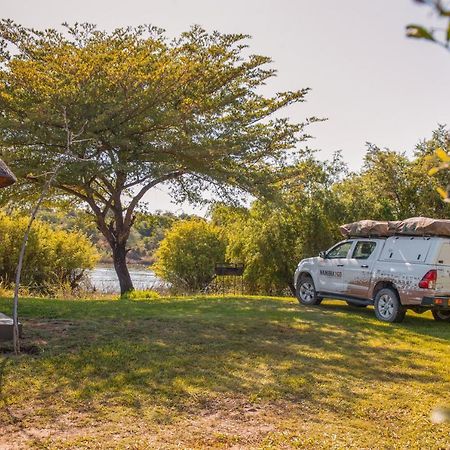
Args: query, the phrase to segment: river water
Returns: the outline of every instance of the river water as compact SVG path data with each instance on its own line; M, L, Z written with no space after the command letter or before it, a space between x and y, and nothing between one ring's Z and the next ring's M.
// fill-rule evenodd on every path
M104 293L120 293L120 288L117 276L113 267L105 266L99 266L88 272L90 283L96 291ZM136 290L149 290L155 288L164 286L164 282L160 279L150 270L142 266L129 266L130 273L134 286Z

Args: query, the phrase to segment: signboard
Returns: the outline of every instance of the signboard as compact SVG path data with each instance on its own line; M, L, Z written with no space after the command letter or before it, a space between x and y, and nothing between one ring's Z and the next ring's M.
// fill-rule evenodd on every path
M218 276L242 276L244 271L244 265L242 264L217 264L215 267L215 274Z

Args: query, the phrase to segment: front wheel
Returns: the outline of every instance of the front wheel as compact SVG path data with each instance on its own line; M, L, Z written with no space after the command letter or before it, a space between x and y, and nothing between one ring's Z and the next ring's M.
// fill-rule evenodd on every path
M432 312L432 314L435 320L437 321L450 322L450 311L441 310L433 309Z
M310 276L305 275L300 278L297 284L296 293L297 298L300 303L308 306L321 304L322 298L318 297L315 288L314 282Z
M398 295L393 289L389 288L386 288L379 290L375 297L374 307L376 316L379 320L392 323L395 322L402 322L404 318L406 313L406 309L401 305Z

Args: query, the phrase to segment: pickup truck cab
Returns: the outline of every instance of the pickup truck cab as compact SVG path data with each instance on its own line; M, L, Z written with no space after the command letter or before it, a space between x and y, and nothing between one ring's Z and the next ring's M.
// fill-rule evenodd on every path
M420 313L430 309L436 320L450 322L450 238L441 237L399 236L369 238L351 238L341 241L325 252L321 252L319 256L302 260L295 271L294 280L298 301L304 305L319 305L323 298L341 299L352 305L361 306L373 305L377 319L387 322L402 322L408 308Z

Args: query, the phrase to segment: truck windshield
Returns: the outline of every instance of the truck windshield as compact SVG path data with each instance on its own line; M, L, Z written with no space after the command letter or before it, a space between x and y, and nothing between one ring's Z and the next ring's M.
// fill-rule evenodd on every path
M327 254L327 258L333 259L338 258L347 258L348 253L353 243L352 241L348 241L338 245L330 250Z

